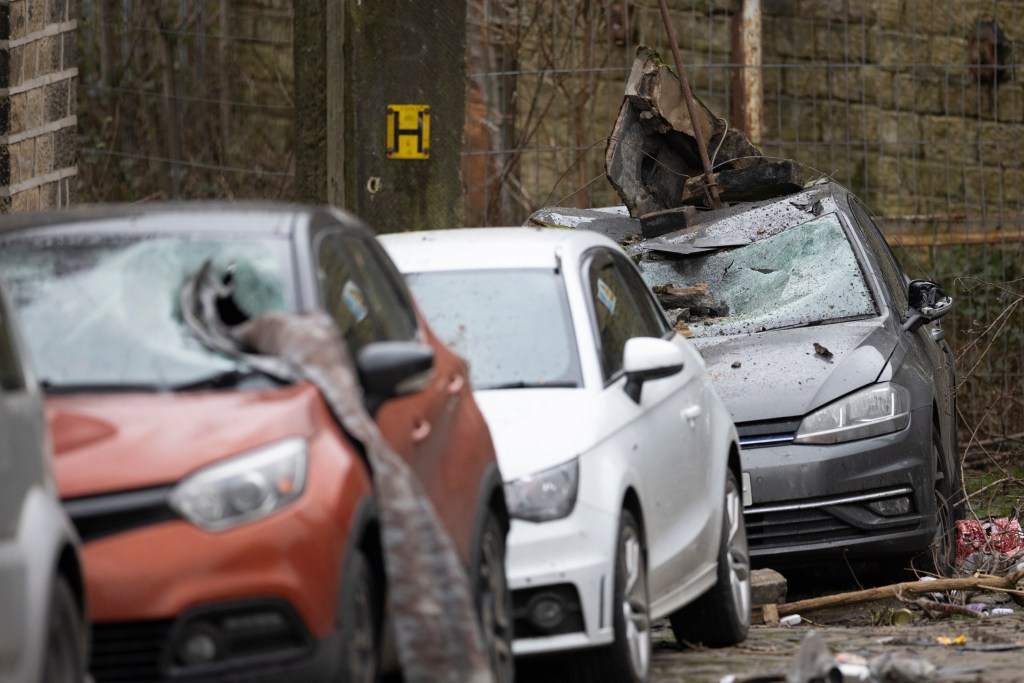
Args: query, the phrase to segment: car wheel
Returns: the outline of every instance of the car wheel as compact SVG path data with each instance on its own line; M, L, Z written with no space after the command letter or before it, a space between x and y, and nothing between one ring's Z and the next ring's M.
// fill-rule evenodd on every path
M378 680L380 641L382 614L381 584L363 551L357 548L349 552L342 580L342 591L339 603L339 616L342 648L341 649L339 673L335 680L356 683L370 683Z
M84 672L86 644L85 627L73 594L66 580L62 577L57 577L52 588L49 611L46 653L42 680L46 683L77 683L83 679Z
M506 535L499 521L491 511L484 522L476 558L473 577L474 594L486 649L490 658L491 668L496 683L511 683L514 679L514 661L512 651L513 629L511 593L506 578Z
M746 638L750 624L751 596L751 569L745 528L741 493L734 472L727 470L722 533L718 554L717 582L711 589L694 602L670 616L670 622L677 641L683 645L700 643L708 647L725 647L741 642Z
M572 667L574 675L573 680L615 683L639 683L649 680L651 641L649 602L645 544L638 524L629 510L623 510L620 520L615 562L612 613L614 640L612 644L596 651L583 651L576 657Z

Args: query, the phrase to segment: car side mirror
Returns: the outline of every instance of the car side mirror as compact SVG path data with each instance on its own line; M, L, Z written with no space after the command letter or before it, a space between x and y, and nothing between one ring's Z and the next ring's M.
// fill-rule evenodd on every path
M367 344L359 350L355 362L365 394L366 403L371 415L385 401L391 398L418 392L426 388L431 379L434 360L434 351L424 343L409 341L381 341Z
M639 403L643 384L647 381L668 377L679 372L683 369L685 357L683 351L672 342L664 339L649 337L634 337L626 341L623 357L623 367L627 379L624 389L626 393L634 402Z
M946 315L952 307L953 301L952 297L946 294L939 284L925 280L913 280L908 287L908 303L911 310L909 316L903 326L906 331L913 331L925 323L934 321Z

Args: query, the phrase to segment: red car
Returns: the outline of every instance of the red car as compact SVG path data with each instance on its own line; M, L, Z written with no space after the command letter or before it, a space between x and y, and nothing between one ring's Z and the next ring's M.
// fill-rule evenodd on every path
M339 426L314 385L283 383L203 347L184 326L177 301L182 283L208 259L234 285L236 314L326 309L338 324L353 357L376 344L405 340L387 367L359 367L367 404L385 438L418 474L467 568L498 681L512 679L510 602L503 569L508 516L488 428L473 400L465 363L437 340L420 317L401 277L369 231L353 217L332 209L281 205L190 203L89 208L50 214L11 216L0 221L0 273L9 284L47 401L60 497L80 534L93 633L91 673L97 682L219 679L323 681L373 674L382 648L385 585L376 502L361 445Z

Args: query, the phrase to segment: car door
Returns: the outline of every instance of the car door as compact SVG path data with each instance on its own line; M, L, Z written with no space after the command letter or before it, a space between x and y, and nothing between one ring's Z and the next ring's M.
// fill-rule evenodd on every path
M469 391L464 365L420 327L414 304L403 281L373 237L354 230L340 228L321 232L315 245L323 305L336 321L354 358L365 344L378 341L418 341L429 344L434 350L434 365L429 383L421 390L385 401L376 411L375 420L385 438L410 464L461 546L469 536L458 531L472 524L476 494L453 496L455 484L465 480L465 476L456 476L472 459L471 454L453 447L460 399ZM446 505L436 505L442 499Z
M714 560L714 546L704 553L693 547L710 521L711 513L721 496L720 486L710 486L710 473L702 461L709 456L710 425L702 394L707 388L699 380L704 367L696 353L680 339L687 358L682 371L669 377L645 383L638 404L624 391L623 352L627 339L640 336L667 338L676 336L634 266L623 256L607 248L591 251L583 269L590 299L591 322L598 349L604 381L603 402L610 419L621 422L621 428L616 434L639 483L647 545L651 601L656 601L702 565Z

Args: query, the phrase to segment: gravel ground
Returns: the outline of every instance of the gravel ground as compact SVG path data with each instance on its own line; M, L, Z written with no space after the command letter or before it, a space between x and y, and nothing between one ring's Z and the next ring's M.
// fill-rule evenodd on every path
M732 674L737 683L747 680L773 680L772 676L785 676L794 665L799 648L809 632L816 631L822 636L832 655L842 653L870 659L882 655L906 657L921 664L922 660L936 666L935 674L924 680L999 683L1024 681L1024 610L1010 602L998 602L993 606L1014 608L1014 614L973 619L958 617L930 620L914 606L914 622L905 626L875 626L874 621L887 609L903 607L895 599L804 615L804 622L792 628L759 626L753 627L747 640L739 646L717 650L705 649L682 649L675 643L667 622L660 623L655 633L652 682L661 683L717 682ZM960 644L944 645L939 640L953 641ZM989 596L993 600L1006 599Z

